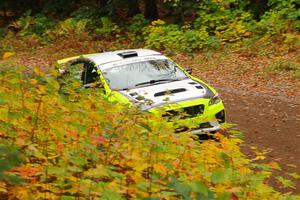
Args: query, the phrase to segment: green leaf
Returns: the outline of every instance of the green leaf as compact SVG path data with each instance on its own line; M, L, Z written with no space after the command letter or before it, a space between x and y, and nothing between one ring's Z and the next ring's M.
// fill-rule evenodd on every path
M73 196L64 196L66 195L60 197L62 198L59 199L64 200L73 200L77 199Z
M232 180L231 175L232 177L232 170L227 168L228 169L226 169L215 171L212 173L211 181L214 183L223 183L223 182Z
M202 194L207 194L207 193L209 189L208 187L199 181L193 181L189 184L193 192L199 193Z
M103 194L101 199L106 200L121 200L123 199L121 195L113 191L109 190L105 190Z
M53 175L60 176L64 176L66 174L66 170L64 168L56 166L49 166L48 169L48 173Z
M72 163L76 164L77 166L81 166L85 165L87 161L86 162L86 158L82 157L72 157Z
M152 130L150 126L146 124L142 123L139 124L139 125L144 128L149 132L152 132Z
M223 151L221 154L220 152L220 156L224 161L225 168L226 167L230 167L231 158L225 153Z
M281 176L278 176L277 178L276 176L276 180L280 183L286 188L288 187L291 188L295 189L295 184L290 180L286 179Z
M206 199L214 199L214 193L208 188L209 187L199 181L193 181L189 184L193 192L195 192L197 196L197 199L205 200Z
M180 183L177 179L176 177L171 177L171 180L169 184L167 185L179 194L183 196L184 198L184 199L188 200L192 199L190 197L190 194L192 190L190 186L185 184Z
M223 193L219 195L218 196L216 199L217 200L229 200L231 195L230 193L226 192Z
M292 173L288 173L288 175L296 179L300 179L300 175L298 173L294 172Z

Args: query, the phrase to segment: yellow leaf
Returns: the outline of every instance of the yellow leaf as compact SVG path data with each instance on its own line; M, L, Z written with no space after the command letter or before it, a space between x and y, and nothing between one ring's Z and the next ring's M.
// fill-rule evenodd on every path
M0 192L7 193L6 184L6 183L0 181Z
M259 155L257 156L252 160L264 160L266 157L262 155Z
M237 193L241 191L241 187L234 187L229 189L226 191L232 193Z
M139 172L141 172L149 167L149 164L145 162L143 163L142 163L138 165L136 165L135 170Z
M273 169L282 170L280 166L279 167L278 163L274 162L271 162L267 164L273 168Z
M45 76L45 73L41 71L40 67L38 66L34 66L33 70L36 75L43 77Z
M58 155L53 155L48 157L48 159L52 159L56 158L60 156L60 154L56 154Z
M13 187L10 191L13 195L15 197L18 199L30 199L30 192L27 188L19 186L15 186L17 187Z
M287 164L288 167L297 168L297 166L293 164Z
M67 179L71 181L75 182L79 181L77 180L79 179L73 176L68 176L70 177L66 177Z
M164 165L160 163L157 163L153 165L154 170L159 173L163 175L165 175L167 173L167 169Z
M3 60L13 56L16 54L13 52L5 52L2 57Z
M30 83L31 85L35 85L39 82L35 79L30 79Z

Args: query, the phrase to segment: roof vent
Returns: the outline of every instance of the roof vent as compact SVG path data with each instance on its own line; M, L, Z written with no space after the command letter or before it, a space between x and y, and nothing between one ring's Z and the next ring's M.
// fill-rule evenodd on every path
M133 51L128 51L126 52L125 52L120 53L116 54L123 58L137 57L138 56L137 52Z

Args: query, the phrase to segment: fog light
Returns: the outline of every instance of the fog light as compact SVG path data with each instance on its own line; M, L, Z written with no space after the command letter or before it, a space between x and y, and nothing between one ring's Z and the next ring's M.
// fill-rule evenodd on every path
M211 105L219 103L221 100L219 97L218 93L217 93L210 99L209 104L210 105Z
M215 116L219 123L224 123L225 121L225 111L223 110L219 112L215 115Z

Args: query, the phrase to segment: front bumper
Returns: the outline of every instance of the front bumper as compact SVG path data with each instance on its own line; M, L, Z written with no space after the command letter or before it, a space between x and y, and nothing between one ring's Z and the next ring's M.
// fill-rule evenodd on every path
M208 123L212 126L210 127L197 129L189 131L187 132L190 134L191 134L195 135L204 133L209 132L214 132L220 130L221 126L220 125L217 121L209 121L211 122L206 122Z
M168 112L173 111L170 113L178 113L177 110L185 110L185 108L189 108L201 105L203 105L204 109L202 113L195 116L187 117L181 117L176 114L173 118L167 119L167 123L171 126L174 127L175 133L186 132L190 134L201 134L207 132L214 132L220 130L221 126L220 124L225 122L225 110L222 101L219 102L213 105L209 105L209 99L199 99L197 100L177 103L176 105L169 105L164 109ZM159 115L161 116L161 111Z

